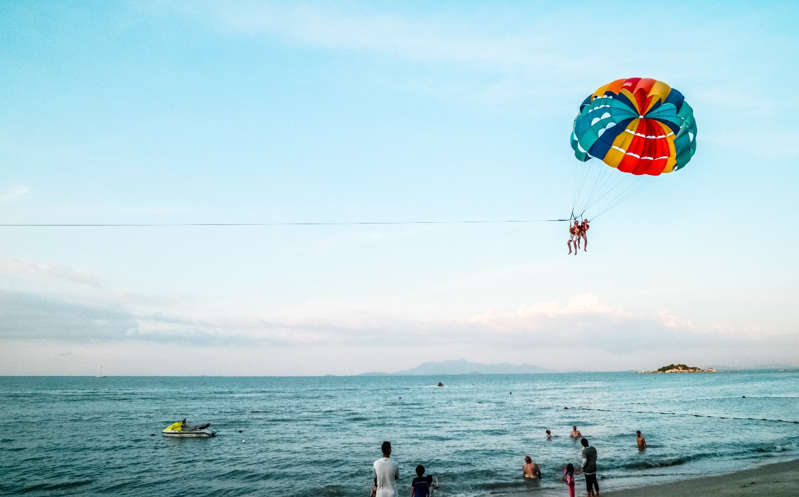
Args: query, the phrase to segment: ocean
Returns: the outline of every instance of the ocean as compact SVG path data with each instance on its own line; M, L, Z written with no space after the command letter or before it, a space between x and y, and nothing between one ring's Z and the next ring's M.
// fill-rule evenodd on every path
M799 372L751 371L696 374L577 373L516 375L305 377L0 377L0 494L57 495L165 495L176 496L230 495L367 497L371 484L371 463L380 456L381 441L391 440L400 469L399 494L407 496L417 463L439 478L441 487L435 496L569 495L560 480L565 464L579 465L581 446L567 436L574 424L598 451L599 484L605 490L717 474L799 457ZM209 439L166 439L159 433L167 425L186 416L192 422L210 422L218 437ZM542 468L543 480L532 484L521 479L521 467L527 454ZM642 430L650 448L640 454L635 447L635 430ZM553 441L544 440L547 427L553 431Z

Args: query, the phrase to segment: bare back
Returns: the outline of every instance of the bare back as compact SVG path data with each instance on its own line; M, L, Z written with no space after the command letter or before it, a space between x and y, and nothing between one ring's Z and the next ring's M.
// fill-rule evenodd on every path
M532 463L526 463L523 467L523 474L524 478L529 479L536 479L540 477L540 470L536 463L530 462Z

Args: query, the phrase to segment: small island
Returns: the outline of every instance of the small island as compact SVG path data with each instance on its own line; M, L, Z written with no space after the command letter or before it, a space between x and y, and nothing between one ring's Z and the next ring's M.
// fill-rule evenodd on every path
M661 367L656 370L652 371L640 371L640 373L656 374L657 373L715 373L716 369L712 368L704 369L694 366L688 366L684 364L670 364L665 366Z

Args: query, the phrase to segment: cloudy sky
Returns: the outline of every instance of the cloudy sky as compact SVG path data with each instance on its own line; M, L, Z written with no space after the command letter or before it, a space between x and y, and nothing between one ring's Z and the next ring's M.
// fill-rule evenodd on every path
M298 375L402 370L424 361L463 358L474 361L528 363L559 370L613 370L656 367L673 361L736 367L799 363L797 233L791 226L799 177L797 68L799 8L795 3L673 2L659 9L628 9L628 3L474 2L333 3L265 2L0 2L0 224L344 222L322 226L52 228L0 227L0 374L155 374ZM575 161L569 146L570 128L582 98L604 83L626 76L652 76L680 89L694 109L699 127L697 155L684 170L637 185L634 195L593 221L588 254L567 258L563 223L348 225L362 221L549 219L567 216L586 167Z

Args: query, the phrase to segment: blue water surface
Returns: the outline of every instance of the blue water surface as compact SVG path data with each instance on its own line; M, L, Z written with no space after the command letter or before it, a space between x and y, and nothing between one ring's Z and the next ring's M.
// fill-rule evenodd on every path
M600 483L603 490L716 474L799 457L799 386L799 372L768 372L656 375L628 373L583 373L520 375L308 377L303 378L161 377L0 377L0 494L61 495L163 495L368 496L372 463L380 454L381 441L391 440L400 469L400 495L407 495L415 466L420 463L441 479L437 497L503 495L568 495L559 478L566 463L579 465L581 446L567 436L574 423L598 450ZM166 425L185 417L194 422L210 422L219 436L211 439L166 439L159 434ZM530 455L542 468L544 480L532 484L520 478L524 455ZM642 430L650 447L640 454L635 447L635 430ZM552 442L544 440L546 427L554 433Z

